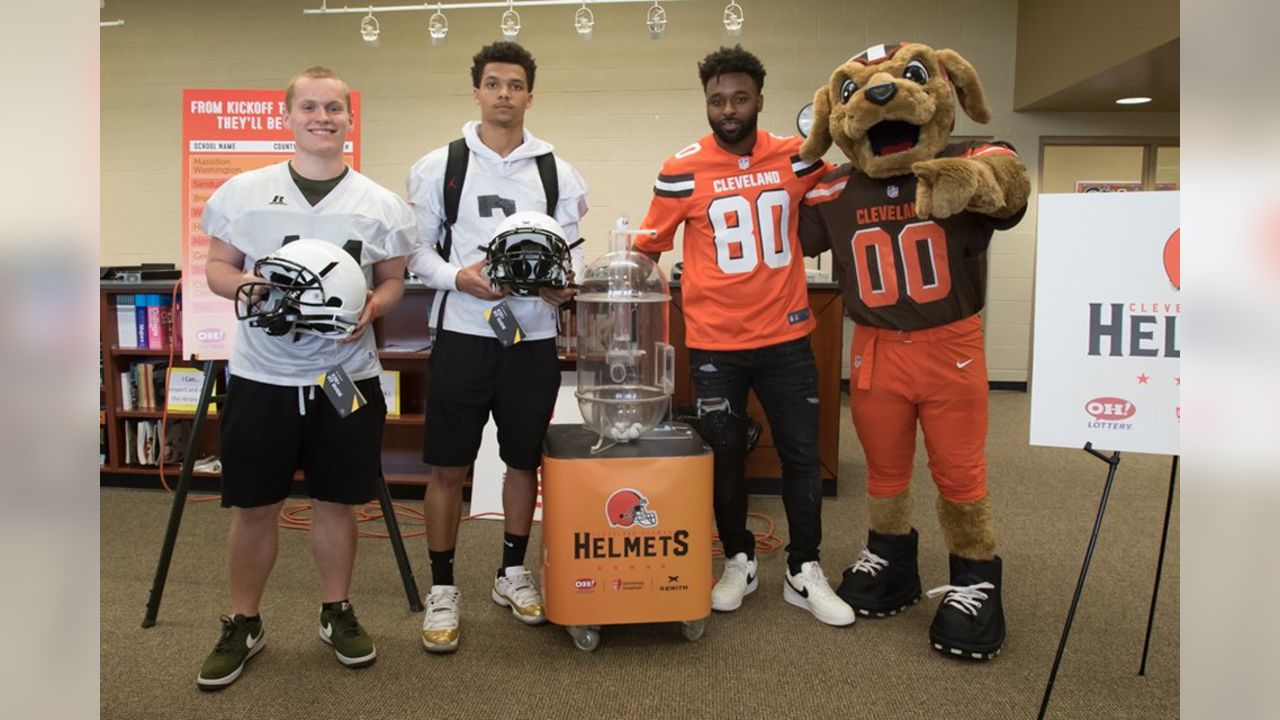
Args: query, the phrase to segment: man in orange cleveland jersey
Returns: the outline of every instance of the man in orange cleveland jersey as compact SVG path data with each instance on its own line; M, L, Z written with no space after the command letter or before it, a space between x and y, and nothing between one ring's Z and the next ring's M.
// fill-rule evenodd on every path
M746 527L747 501L745 478L747 392L754 389L768 418L782 464L784 501L790 534L784 598L829 625L844 626L854 623L855 612L833 592L818 562L821 537L821 484L819 475L817 370L809 340L813 325L797 231L799 201L828 168L824 161L804 162L799 158L800 138L781 138L756 129L765 70L757 57L738 46L713 51L698 64L712 133L666 159L655 184L653 199L642 227L656 230L656 236L641 238L636 248L654 258L673 248L676 228L684 224L683 299L687 342L702 435L714 449L714 501L716 522L727 561L712 594L713 610L734 611L758 585L754 537Z

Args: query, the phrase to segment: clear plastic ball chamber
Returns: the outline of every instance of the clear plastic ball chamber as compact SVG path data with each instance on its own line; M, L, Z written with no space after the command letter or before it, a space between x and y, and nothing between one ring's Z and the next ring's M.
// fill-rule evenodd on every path
M577 399L585 424L607 441L622 442L633 440L662 421L668 409L674 382L674 349L668 344L670 295L667 281L657 264L643 254L628 249L616 249L601 256L586 269L577 297Z

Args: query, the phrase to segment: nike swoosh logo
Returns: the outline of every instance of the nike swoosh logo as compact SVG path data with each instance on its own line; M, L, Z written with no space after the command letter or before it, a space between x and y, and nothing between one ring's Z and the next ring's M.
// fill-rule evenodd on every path
M513 548L514 544L508 541L504 540L504 545L509 548Z
M749 584L756 581L756 575L752 574L753 575L748 575L747 581L748 583Z
M247 649L252 650L253 648L258 642L262 636L260 632L256 637L251 634L246 637L246 643Z
M327 623L321 627L321 631L327 639L332 637L332 627L331 623Z
M956 368L961 369L965 367L970 364L973 360L972 358L961 361L956 361Z
M807 588L796 588L794 584L793 585L788 577L786 581L793 591L797 592L800 596L807 599L809 594Z

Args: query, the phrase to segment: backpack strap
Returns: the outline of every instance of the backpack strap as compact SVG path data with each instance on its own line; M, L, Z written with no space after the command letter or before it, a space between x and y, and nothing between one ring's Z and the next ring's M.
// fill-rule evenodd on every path
M558 174L554 154L549 152L535 158L538 170L543 186L546 199L546 214L554 219L559 198L558 181Z
M465 180L470 154L464 138L459 138L449 144L444 178L443 193L445 216L444 236L441 242L437 244L437 250L443 259L448 262L452 246L452 227L457 221L463 184ZM437 332L442 330L445 306L447 302L447 289L442 296L437 318L436 327Z

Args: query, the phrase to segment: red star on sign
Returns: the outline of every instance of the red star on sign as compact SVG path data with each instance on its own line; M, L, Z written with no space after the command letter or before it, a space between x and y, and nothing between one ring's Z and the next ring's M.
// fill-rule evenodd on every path
M1144 373L1137 376L1138 384L1148 384L1149 376Z
M1174 377L1175 385L1181 386L1180 385L1180 377Z

